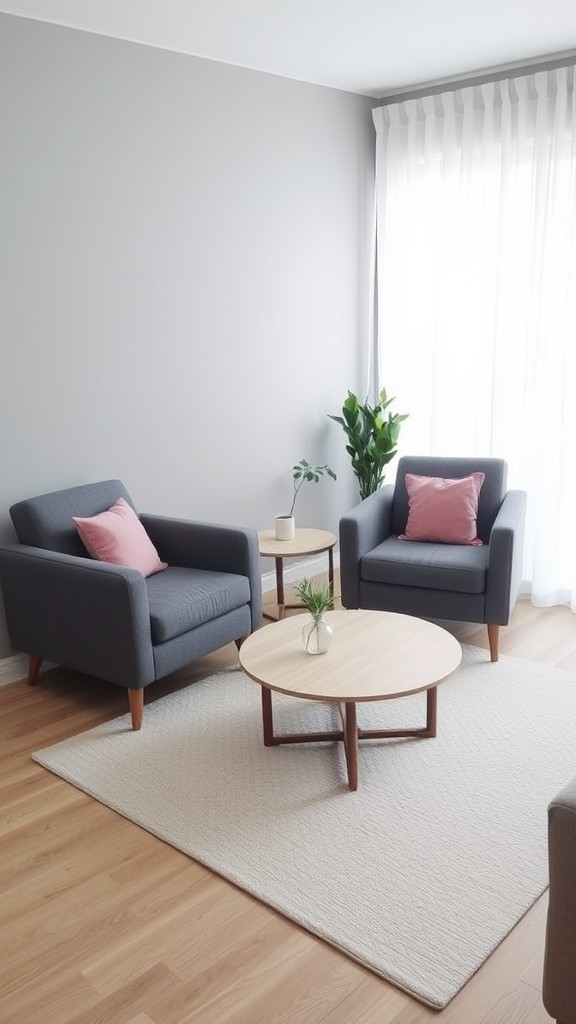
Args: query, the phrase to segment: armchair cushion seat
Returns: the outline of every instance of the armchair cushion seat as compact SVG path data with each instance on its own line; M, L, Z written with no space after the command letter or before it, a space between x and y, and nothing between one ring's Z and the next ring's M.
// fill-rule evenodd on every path
M486 587L486 576L489 548L485 547L400 541L396 536L391 536L363 556L360 567L361 579L371 582L471 594L482 594Z
M247 577L236 574L202 569L195 569L171 566L163 572L146 579L149 604L152 644L161 644L202 624L243 606L250 601L250 586Z

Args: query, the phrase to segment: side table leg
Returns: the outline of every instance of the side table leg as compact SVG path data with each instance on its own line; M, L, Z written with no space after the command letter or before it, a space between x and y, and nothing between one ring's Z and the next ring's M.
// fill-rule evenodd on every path
M285 617L285 599L284 590L283 567L283 559L280 555L275 558L276 576L277 604L278 604L278 615L279 621Z
M344 737L344 742L346 755L348 776L348 782L350 790L356 791L358 787L358 730L357 723L356 706L355 702L346 702L342 708L343 713Z
M334 588L334 570L333 549L331 546L328 551L329 566L328 575L329 590L332 598L332 606L333 608Z

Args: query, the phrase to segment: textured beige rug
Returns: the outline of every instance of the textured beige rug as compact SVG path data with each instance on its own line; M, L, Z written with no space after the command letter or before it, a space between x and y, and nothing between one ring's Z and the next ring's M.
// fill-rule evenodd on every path
M360 783L357 793L349 792L341 743L263 748L259 688L237 669L219 674L147 705L142 733L131 732L127 715L35 754L34 760L233 882L430 1006L441 1008L455 995L547 886L546 804L575 773L576 678L538 664L505 657L492 666L485 652L467 646L461 668L439 688L437 739L372 741L360 746ZM337 719L332 707L274 696L276 726L287 731L325 727ZM417 724L423 716L425 696L417 695L397 701L359 707L360 725Z

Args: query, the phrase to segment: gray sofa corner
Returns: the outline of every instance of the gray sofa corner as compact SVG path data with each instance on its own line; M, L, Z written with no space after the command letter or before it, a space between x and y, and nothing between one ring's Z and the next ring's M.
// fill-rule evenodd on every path
M576 777L555 796L548 808L549 900L542 995L546 1011L560 1024L576 1024Z

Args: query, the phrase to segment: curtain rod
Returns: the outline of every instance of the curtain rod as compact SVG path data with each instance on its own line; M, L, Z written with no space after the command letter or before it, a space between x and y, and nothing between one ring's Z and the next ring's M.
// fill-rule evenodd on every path
M541 71L549 71L564 67L576 65L576 50L561 55L559 54L552 58L543 58L530 64L521 65L515 64L482 74L472 74L467 77L456 79L451 79L423 84L408 90L386 94L378 99L376 107L384 106L445 92L455 91L464 88L517 77L521 77Z

